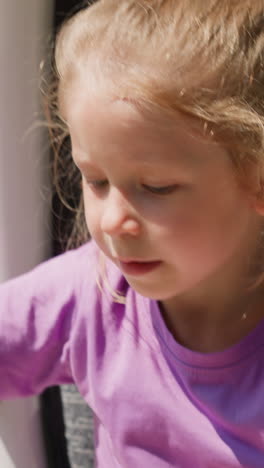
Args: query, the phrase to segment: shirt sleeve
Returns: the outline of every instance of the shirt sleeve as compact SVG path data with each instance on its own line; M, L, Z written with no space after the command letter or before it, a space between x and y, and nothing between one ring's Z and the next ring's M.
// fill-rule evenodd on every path
M76 251L72 251L45 262L30 272L0 285L0 399L23 397L39 393L48 386L72 382L69 353L70 353L69 345L72 320L78 308L78 259L82 254L82 248Z

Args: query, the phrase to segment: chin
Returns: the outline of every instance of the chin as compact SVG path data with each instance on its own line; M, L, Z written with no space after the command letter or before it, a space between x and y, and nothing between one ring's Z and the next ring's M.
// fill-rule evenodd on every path
M149 287L146 285L142 285L136 284L134 283L136 282L127 280L130 285L134 291L135 291L141 295L155 301L162 301L170 299L173 296L175 296L175 294L170 294L160 290L156 287L152 286L153 287Z

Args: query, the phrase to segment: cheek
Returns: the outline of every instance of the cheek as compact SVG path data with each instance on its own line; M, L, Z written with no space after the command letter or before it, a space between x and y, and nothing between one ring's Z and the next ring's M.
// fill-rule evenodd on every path
M195 207L198 209L191 210L187 213L177 214L171 224L172 229L164 232L163 244L166 250L166 256L173 262L175 261L183 271L190 272L194 275L203 273L206 274L222 265L236 254L244 244L247 238L250 225L250 219L247 211L240 204L240 207L235 204L227 208L218 206L217 209L211 204L207 202L201 207Z
M220 207L216 208L214 204L204 200L202 204L194 203L183 206L171 213L166 220L162 216L160 227L160 236L163 237L163 245L169 250L174 243L174 251L181 255L193 257L198 257L209 254L213 251L217 251L234 243L234 239L239 235L239 231L243 230L242 225L247 223L245 219L239 227L235 221L237 218L233 210L221 210Z
M84 196L84 206L86 223L90 234L92 237L96 239L98 237L99 233L100 218L99 211L100 210L96 209L95 204L91 199L87 200Z

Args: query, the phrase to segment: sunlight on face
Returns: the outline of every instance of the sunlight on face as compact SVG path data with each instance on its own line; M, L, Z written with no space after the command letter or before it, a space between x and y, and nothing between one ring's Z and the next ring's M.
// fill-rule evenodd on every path
M82 173L86 220L91 234L103 252L121 268L129 283L140 293L154 299L165 301L209 282L216 275L221 280L230 282L237 272L242 270L245 254L249 252L256 234L257 216L250 204L249 198L238 185L233 168L226 152L217 145L198 136L180 116L175 125L168 125L162 116L148 120L129 102L111 98L99 90L85 91L84 82L74 89L66 108L72 143L74 161ZM134 270L125 266L127 262L134 263ZM147 268L146 263L153 264L153 268ZM140 268L140 262L145 262L145 267Z

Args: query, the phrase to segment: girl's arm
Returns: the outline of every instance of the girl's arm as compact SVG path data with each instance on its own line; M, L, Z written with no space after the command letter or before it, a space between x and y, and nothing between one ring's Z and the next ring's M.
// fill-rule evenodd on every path
M22 396L27 396L38 393L48 386L72 382L70 363L70 353L69 342L72 321L78 306L78 256L82 255L80 249L63 255L42 264L29 273L0 285L0 399L4 399Z

